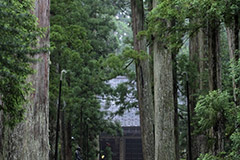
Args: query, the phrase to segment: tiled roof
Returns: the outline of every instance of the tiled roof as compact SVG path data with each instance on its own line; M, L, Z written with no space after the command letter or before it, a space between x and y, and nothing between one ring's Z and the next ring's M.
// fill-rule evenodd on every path
M140 126L140 119L138 114L135 113L139 111L136 109L132 109L128 111L125 111L124 115L122 116L118 116L114 117L114 120L119 121L121 125L121 126L125 127L126 126Z
M122 116L120 116L118 115L113 118L114 121L116 121L120 122L121 126L125 127L132 126L140 126L140 119L138 114L135 113L138 113L138 108L132 108L127 110L126 110ZM112 113L117 111L119 107L119 106L116 105L114 101L112 101L110 102L110 106L105 108L106 102L105 100L101 100L102 110ZM118 84L128 81L128 79L124 76L119 76L107 82L108 83L113 87L117 87Z

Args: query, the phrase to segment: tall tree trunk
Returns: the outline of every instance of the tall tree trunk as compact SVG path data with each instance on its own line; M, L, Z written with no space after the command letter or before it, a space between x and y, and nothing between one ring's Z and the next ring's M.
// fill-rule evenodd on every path
M220 31L219 22L217 22L213 20L214 21L208 22L210 23L208 26L208 48L209 66L209 88L211 91L214 90L221 89L221 75L220 56Z
M153 160L154 158L154 120L153 118L154 114L153 99L151 83L151 76L149 63L149 59L145 59L141 60L138 60L136 63L137 86L138 96L138 101L140 112L141 134L142 138L142 142L143 156L144 160ZM143 1L141 0L131 0L132 20L132 26L134 41L134 49L140 53L142 51L146 52L146 40L145 38L141 39L137 39L137 34L144 29L144 14Z
M4 156L3 160L45 160L49 159L49 95L49 53L41 53L34 56L34 58L38 61L31 66L37 72L29 77L28 81L32 83L32 86L34 90L32 94L28 96L29 102L25 107L25 120L16 126L13 130L5 129L4 145L3 152ZM49 18L50 12L49 0L39 0L35 2L35 7L34 14L37 16L40 27L48 27L44 37L39 38L39 47L49 47Z
M175 160L176 158L175 148L174 119L174 108L173 85L172 62L172 56L170 52L164 46L161 42L155 41L154 44L154 94L155 116L155 160Z
M174 117L174 107L173 84L173 78L172 59L172 55L167 46L160 41L155 37L153 46L154 54L154 58L153 62L154 64L154 95L155 117L155 160L175 160L176 158L175 146ZM158 1L154 0L153 3L153 7L156 7ZM162 23L166 23L166 27L169 27L170 25L163 21Z
M220 23L214 20L213 20L209 22L208 27L208 46L209 66L209 87L210 91L215 90L221 89L221 80L220 51ZM224 151L224 121L222 121L222 116L219 112L218 115L218 122L210 131L210 136L216 140L211 150L211 152L215 155L220 152Z
M179 135L178 118L178 95L177 91L178 93L177 84L177 65L176 56L177 52L173 52L175 53L172 53L173 70L172 73L173 71L173 88L174 104L174 126L175 142L175 146L176 160L179 160L180 159L179 150Z
M229 53L230 59L235 65L238 62L240 54L239 51L239 15L235 15L234 18L234 20L232 24L229 24L231 25L227 27L227 35L228 39ZM240 96L238 93L237 95L236 89L240 87L240 84L236 83L236 77L233 77L232 80L233 89L233 93L234 101L236 105L240 105Z
M206 39L207 39L206 35L204 33L203 29L201 29L191 37L189 43L189 59L195 72L190 74L189 75L191 82L190 80L189 93L190 97L189 98L189 102L191 122L194 123L192 117L196 116L195 115L195 109L197 101L197 95L205 91L206 93L208 90L208 84L205 83L206 79L205 75L205 70L207 70L207 66L204 60L207 57L206 52L207 44L205 40ZM192 156L193 160L195 160L199 157L201 153L205 153L208 151L207 146L207 138L204 134L198 135L193 135L194 130L195 130L194 126L191 126L191 136L192 144L191 149L192 147Z

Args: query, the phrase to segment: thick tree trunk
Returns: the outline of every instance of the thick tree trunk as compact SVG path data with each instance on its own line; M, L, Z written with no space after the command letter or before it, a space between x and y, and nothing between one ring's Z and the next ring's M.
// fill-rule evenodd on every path
M197 100L196 100L198 85L198 79L196 75L189 74L190 79L191 79L189 87L189 100L190 116L192 121L192 116L193 118L195 114L194 111L196 106ZM197 70L199 61L201 61L198 56L199 50L198 33L197 33L191 37L189 43L189 59L194 68L194 70ZM192 125L190 129L191 138L192 144L191 142L192 153L191 153L193 160L196 160L199 156L200 155L199 146L197 139L198 139L198 135L195 136L192 134L194 130L194 128ZM189 156L189 149L188 151L188 158Z
M215 90L221 89L221 80L220 51L220 31L219 22L217 22L213 20L214 21L209 22L208 29L208 47L209 67L209 87L210 91ZM221 116L219 112L218 115L218 123L211 129L210 130L210 136L216 140L211 150L211 152L215 155L223 151L224 151L224 126L224 122L220 120L222 119L222 114Z
M174 119L175 115L174 106L173 83L172 55L169 49L160 41L155 36L153 47L154 57L153 61L154 65L154 96L155 118L155 160L175 160L177 156L176 155L176 147L174 127ZM153 3L153 7L156 7L158 1L154 0ZM166 23L166 27L169 27L170 25L163 21L162 23Z
M205 90L207 93L208 89L208 85L206 82L207 77L205 76L206 69L207 71L207 66L204 60L207 57L206 52L206 47L207 49L205 38L206 40L206 35L204 34L203 29L200 29L197 33L190 38L189 45L189 59L194 68L193 70L196 71L195 74L190 74L189 76L191 80L190 83L189 89L189 93L190 97L189 98L189 102L191 122L194 123L192 117L196 116L195 115L195 109L197 101L197 95ZM201 153L205 153L208 151L207 146L207 137L204 135L195 135L191 134L192 146L191 145L192 151L192 156L193 160L195 160L199 157ZM191 133L193 133L195 128L193 127L195 126L191 126Z
M149 59L146 59L142 60L138 60L136 63L137 85L138 97L138 101L140 112L141 133L142 137L142 142L143 156L144 160L153 160L154 158L154 120L153 118L154 114L153 99L151 83L151 76L149 63ZM137 34L144 29L144 14L143 1L141 0L131 0L132 19L134 43L134 49L139 52L143 51L146 52L146 40L145 38L141 39L137 39Z
M154 93L155 115L155 160L176 160L175 146L174 117L174 108L173 85L172 62L172 56L166 48L159 42L155 41L154 44Z
M4 160L45 160L49 159L49 103L48 95L49 87L49 53L42 53L34 56L38 61L31 66L37 72L28 78L28 81L32 83L34 90L31 95L28 96L29 102L25 107L26 110L25 115L25 120L16 126L13 130L5 129L4 134L4 146L3 150ZM49 0L39 0L35 2L35 9L34 13L38 18L39 26L42 27L49 27L49 15L50 15ZM49 28L47 30L44 37L39 39L38 47L44 47L49 46Z
M170 51L165 44L164 44L159 40L155 37L153 45L154 59L153 57L154 77L154 93L155 121L154 120L155 128L155 160L175 160L177 156L176 153L176 142L174 126L174 119L175 115L174 106L173 83L172 55ZM157 7L157 0L153 0L153 8ZM162 23L166 23L166 27L170 27L170 23L162 21Z
M195 114L194 111L197 101L197 97L195 96L199 93L209 90L214 90L221 89L221 82L220 49L220 36L219 23L213 20L209 24L207 30L207 36L205 36L203 30L199 30L190 40L189 51L190 49L190 60L192 64L196 64L195 69L199 70L198 71L198 75L193 75L192 79L193 79L189 89L190 95L190 99L191 117L194 117ZM223 143L224 145L223 136L224 136L223 125L219 123L208 131L211 137L216 139L215 145L211 148L211 152L215 154L223 151ZM209 149L207 143L207 137L203 135L193 135L192 138L193 143L192 144L192 154L194 160L202 153L206 153ZM203 82L207 79L204 79L205 72L207 65L209 70L208 77L208 86ZM207 56L203 54L207 53L208 61L208 65L205 64L204 60ZM193 132L194 127L190 128Z
M208 26L208 48L209 66L209 88L211 91L214 90L221 89L221 78L220 53L220 31L219 22L212 21Z

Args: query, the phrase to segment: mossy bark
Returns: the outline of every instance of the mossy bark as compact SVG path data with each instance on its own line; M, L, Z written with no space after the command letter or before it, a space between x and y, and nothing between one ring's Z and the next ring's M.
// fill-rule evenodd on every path
M240 44L239 37L239 15L235 15L233 19L233 22L226 27L228 40L229 52L229 56L231 61L236 64L238 62L240 54L239 47L239 42ZM240 105L240 96L237 92L236 89L240 87L240 84L236 82L236 77L233 77L232 79L233 93L234 101L236 105Z
M29 103L24 106L26 111L24 121L19 124L12 130L10 128L4 127L3 152L3 160L45 160L49 159L49 127L48 129L49 121L49 62L49 53L41 53L34 56L34 58L38 61L31 66L35 71L35 73L27 78L32 85L33 90L30 95L26 97ZM38 47L49 47L49 27L50 25L49 20L50 12L49 0L35 0L35 9L33 12L38 18L39 27L46 27L47 31L45 33L44 37L40 38L39 39Z
M154 118L155 130L155 160L176 160L177 157L176 152L176 146L175 127L174 125L175 115L173 87L173 71L172 54L168 46L161 41L158 37L154 37L153 52L154 56L153 57L154 79L154 102L155 114ZM171 27L171 23L164 20L161 21L167 26L165 27ZM158 2L155 0L153 0L153 8L156 7Z

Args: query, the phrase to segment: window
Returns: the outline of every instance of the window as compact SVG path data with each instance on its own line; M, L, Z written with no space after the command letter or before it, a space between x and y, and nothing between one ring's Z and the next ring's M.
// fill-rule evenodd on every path
M126 151L125 160L143 160L142 149L141 143L141 139L126 139Z

